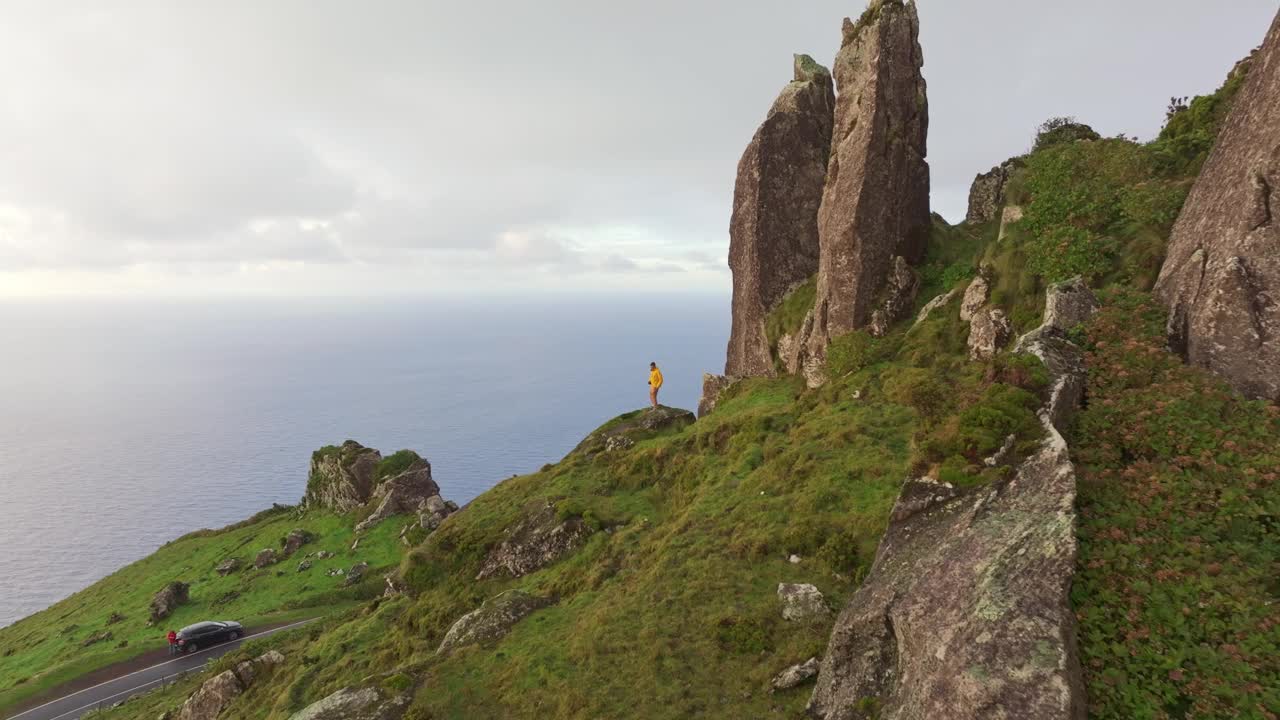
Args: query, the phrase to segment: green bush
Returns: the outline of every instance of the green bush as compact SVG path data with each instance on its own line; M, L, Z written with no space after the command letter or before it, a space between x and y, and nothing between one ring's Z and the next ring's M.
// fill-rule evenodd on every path
M902 368L886 375L884 382L884 394L893 402L910 407L916 410L926 424L931 424L939 418L947 405L948 388L939 375L931 370L921 368Z
M1033 152L1054 146L1073 143L1083 140L1100 140L1100 135L1089 126L1079 122L1073 117L1056 117L1048 120L1038 127Z
M1025 186L1031 197L1021 225L1029 236L1027 268L1051 283L1077 275L1096 279L1114 264L1118 245L1113 235L1128 218L1126 208L1146 214L1167 210L1168 196L1160 195L1165 203L1158 202L1149 194L1131 190L1151 178L1153 171L1150 155L1144 147L1128 140L1112 139L1095 142L1057 145L1032 154L1027 160Z

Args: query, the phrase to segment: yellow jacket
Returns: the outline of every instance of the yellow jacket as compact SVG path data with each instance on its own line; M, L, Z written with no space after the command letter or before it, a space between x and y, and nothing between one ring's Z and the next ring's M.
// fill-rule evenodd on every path
M661 387L663 383L663 377L659 369L655 367L650 371L649 385L655 389L657 389Z

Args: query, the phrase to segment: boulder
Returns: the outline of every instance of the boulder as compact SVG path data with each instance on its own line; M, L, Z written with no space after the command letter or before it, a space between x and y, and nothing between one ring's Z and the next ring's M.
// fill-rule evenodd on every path
M472 644L493 642L505 636L516 623L536 611L551 604L550 599L533 596L520 590L513 589L502 593L484 602L481 607L463 616L451 626L437 651L438 654L445 654L459 647Z
M224 559L214 570L221 576L226 576L237 571L242 566L243 562L240 558L236 557Z
M312 534L305 530L301 529L294 529L287 535L283 544L283 550L285 555L291 555L297 551L303 546L311 542L314 538Z
M785 669L773 678L770 684L772 691L788 690L797 687L818 675L820 664L817 657L813 657L803 663L797 664Z
M236 665L235 672L241 683L243 689L248 689L255 681L262 672L268 671L284 662L286 657L278 651L272 650L252 660L242 661Z
M383 458L377 450L365 447L351 439L336 447L332 446L316 451L312 457L307 489L303 502L306 507L322 507L345 513L368 502L373 489L375 470Z
M356 532L363 532L391 516L405 514L418 514L427 509L429 502L440 510L439 520L449 514L440 495L439 486L433 481L430 464L425 459L416 458L407 470L377 485L372 494L372 499L379 500L379 504L371 515L356 526Z
M777 590L777 595L782 605L782 617L789 621L796 621L829 615L831 612L821 592L812 584L793 584L779 583Z
M962 322L970 322L975 314L985 305L990 294L990 279L981 273L972 280L966 290L961 305L959 315Z
M996 308L984 308L972 316L968 341L969 355L971 360L980 361L990 360L1009 341L1011 334L1011 324L1003 310Z
M409 695L399 695L388 697L384 691L375 687L355 688L348 686L314 703L290 716L289 720L400 720L404 715L412 699Z
M594 530L575 515L561 520L555 504L547 502L504 531L506 538L487 555L476 578L480 580L500 575L517 578L536 571L567 555L582 545Z
M360 582L369 568L369 563L362 561L352 566L346 573L346 577L344 581L344 586L351 586Z
M966 222L973 224L989 222L997 218L1004 204L1004 190L1015 166L1013 161L1009 161L985 173L977 175L971 186L968 199L968 210L966 216Z
M1018 346L1041 357L1052 378L1048 399L1039 414L1046 436L1036 452L1020 464L1013 477L990 486L964 490L927 478L907 481L902 489L868 576L835 622L808 710L812 716L826 720L852 720L866 717L866 708L874 707L880 720L1005 717L1026 720L1084 719L1086 707L1076 646L1075 618L1068 600L1076 561L1075 473L1061 431L1083 395L1083 353L1056 327L1045 325L1019 340Z
M831 156L819 216L820 257L812 329L804 340L806 359L801 362L810 385L824 380L816 368L823 364L829 340L867 325L878 308L886 313L879 323L883 327L900 319L912 304L900 298L886 298L885 291L898 275L896 257L913 266L921 260L931 228L929 167L925 160L928 113L922 54L918 40L919 24L915 3L901 0L876 0L857 23L845 19L842 45L833 67L838 90Z
M732 319L725 373L738 376L769 376L775 372L765 318L792 289L812 276L819 267L818 216L830 152L835 100L831 73L805 54L794 58L794 80L781 91L738 163L730 231L729 265L733 274Z
M697 415L700 419L711 413L715 408L723 393L730 387L739 380L739 378L721 375L704 374L702 392L699 402Z
M1224 122L1212 150L1174 226L1155 291L1169 309L1168 330L1170 345L1192 364L1214 371L1247 397L1280 401L1280 224L1273 215L1280 211L1280 14L1273 23Z
M1096 297L1082 277L1078 276L1071 279L1052 285L1047 292L1043 323L1042 327L1068 331L1090 319L1100 306Z
M106 625L113 625L122 622L126 619L126 616L118 612L113 611L109 616L106 621Z
M226 670L206 681L189 697L178 712L177 720L214 720L245 690L244 684L234 671Z
M150 604L150 617L152 624L170 616L178 606L186 603L189 599L189 584L177 581L169 583L154 595Z
M267 567L276 563L280 559L274 548L263 548L256 556L254 562L254 566L259 569Z
M313 561L310 559L305 559L300 561L297 567L297 572L301 573L310 569L313 565Z

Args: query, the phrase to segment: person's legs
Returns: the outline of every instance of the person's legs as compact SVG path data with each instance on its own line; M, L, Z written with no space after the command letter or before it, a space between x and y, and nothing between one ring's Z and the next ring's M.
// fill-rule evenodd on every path
M658 406L657 397L658 389L651 386L650 391L650 399L652 407L656 408Z

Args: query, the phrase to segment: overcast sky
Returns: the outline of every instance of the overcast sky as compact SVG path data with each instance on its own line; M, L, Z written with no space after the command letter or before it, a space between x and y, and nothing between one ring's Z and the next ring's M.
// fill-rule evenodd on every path
M509 2L266 0L69 2L0 0L0 295L262 293L332 295L543 289L727 289L727 231L737 159L778 91L791 77L791 52L807 52L828 65L839 46L841 18L861 12L862 1L658 0L642 3L560 0ZM1019 0L919 0L931 119L929 143L934 209L958 221L974 174L1028 148L1035 124L1053 115L1074 114L1106 134L1155 135L1169 97L1213 91L1236 60L1261 41L1276 10L1275 0Z

